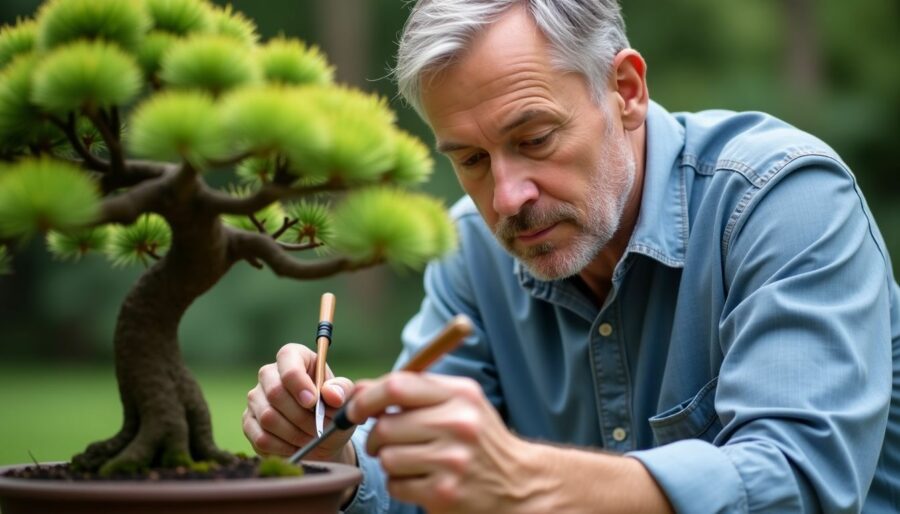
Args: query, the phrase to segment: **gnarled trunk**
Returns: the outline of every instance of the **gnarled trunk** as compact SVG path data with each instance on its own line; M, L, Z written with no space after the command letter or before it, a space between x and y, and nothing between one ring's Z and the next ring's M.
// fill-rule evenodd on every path
M228 236L217 215L199 216L195 213L165 213L173 234L171 250L143 274L128 294L119 313L114 341L116 371L124 418L121 430L112 438L91 445L73 460L73 464L83 469L98 470L102 473L140 469L155 465L172 466L200 460L226 461L234 458L214 445L208 409L199 386L185 365L180 351L177 333L180 320L191 303L215 284L234 263L228 254Z

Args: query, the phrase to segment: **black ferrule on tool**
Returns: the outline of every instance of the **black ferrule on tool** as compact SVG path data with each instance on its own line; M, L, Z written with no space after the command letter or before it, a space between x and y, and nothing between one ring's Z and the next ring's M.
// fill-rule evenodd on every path
M330 345L332 341L333 326L331 322L325 321L321 321L318 325L317 334L316 338L324 337L328 339Z

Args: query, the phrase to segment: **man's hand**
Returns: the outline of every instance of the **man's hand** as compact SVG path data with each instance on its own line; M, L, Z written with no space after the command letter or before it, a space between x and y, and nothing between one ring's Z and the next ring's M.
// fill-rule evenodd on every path
M509 431L476 382L469 379L430 374L395 372L375 380L358 382L348 412L350 419L360 421L372 416L378 418L368 438L366 452L379 457L386 474L388 491L395 499L420 505L431 514L463 513L470 514L506 512L524 514L603 512L616 513L671 513L672 509L662 491L641 463L636 459L575 448L557 447L522 440Z
M315 370L316 354L305 346L291 343L284 346L277 352L276 363L266 365L259 369L258 384L248 392L248 405L243 414L243 431L256 452L262 455L288 456L316 436L314 410L317 399L313 375ZM354 430L336 434L324 442L309 455L310 460L326 460L355 465L356 459L354 450L348 441ZM349 379L341 377L336 378L328 368L322 394L327 407L326 418L330 419L339 407L343 405L354 385Z
M359 382L348 413L352 420L364 420L369 417L379 417L368 438L367 452L378 457L388 477L387 488L393 498L423 506L429 513L540 512L534 502L533 488L540 482L533 476L541 471L528 463L525 454L529 445L509 432L477 383L469 379L429 374L397 372L373 381Z

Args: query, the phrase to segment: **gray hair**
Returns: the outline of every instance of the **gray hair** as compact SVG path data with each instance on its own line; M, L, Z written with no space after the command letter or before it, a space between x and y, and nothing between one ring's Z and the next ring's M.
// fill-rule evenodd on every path
M629 46L618 0L418 0L405 24L399 44L397 64L393 72L400 94L420 115L424 115L421 104L421 78L427 72L437 71L452 62L455 57L465 50L478 31L494 22L511 7L523 3L538 27L551 43L551 53L555 66L561 70L581 73L586 79L596 102L602 98L615 55Z

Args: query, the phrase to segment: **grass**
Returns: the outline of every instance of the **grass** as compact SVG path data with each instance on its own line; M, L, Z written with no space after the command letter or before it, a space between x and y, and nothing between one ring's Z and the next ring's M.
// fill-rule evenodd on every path
M0 405L4 409L0 421L0 465L32 462L31 453L39 462L68 460L91 442L112 436L121 426L121 409L112 367L44 367L3 364L0 368ZM258 367L248 369L202 370L196 374L210 407L216 441L220 447L235 452L253 453L241 430L241 417L246 405L246 393L255 385ZM363 364L355 367L342 366L342 374L354 378L378 375L387 370Z

